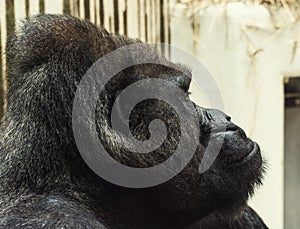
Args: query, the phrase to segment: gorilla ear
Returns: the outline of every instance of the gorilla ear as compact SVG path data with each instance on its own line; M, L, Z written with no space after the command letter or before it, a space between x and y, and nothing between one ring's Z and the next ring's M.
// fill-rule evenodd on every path
M185 75L182 75L178 76L170 77L170 82L174 83L177 87L181 88L183 91L187 93L189 89L191 81L191 78L189 76Z

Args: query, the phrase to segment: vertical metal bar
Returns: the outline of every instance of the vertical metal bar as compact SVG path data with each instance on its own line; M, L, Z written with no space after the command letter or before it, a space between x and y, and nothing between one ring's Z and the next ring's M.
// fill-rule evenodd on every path
M162 43L165 43L165 24L164 9L164 0L160 0L161 11L160 14L160 25L161 23L160 30L160 39Z
M84 0L84 11L85 19L90 20L90 0Z
M8 38L10 36L14 33L15 27L15 19L14 4L14 0L6 0L6 26L7 34Z
M167 32L168 32L167 39L167 43L170 44L171 40L171 34L170 19L171 21L170 16L170 2L171 1L167 0L167 6L166 4L167 12L167 29L168 27ZM170 46L167 47L169 47L167 51L167 57L170 57L170 51L171 53Z
M6 12L5 16L6 24L6 40L11 36L12 36L15 30L15 6L14 8L15 3L14 0L6 0L5 3L5 8ZM7 76L6 73L7 72L9 71L9 66L6 65L5 67L5 71L6 72L2 71L2 77L0 78L4 79L4 80L1 85L4 86L3 94L2 99L4 105L5 103L6 85L2 84L5 82L6 83ZM4 64L6 64L6 60L2 60L4 61ZM6 47L2 48L5 49L5 48ZM3 109L5 109L4 107ZM3 52L2 53L3 55Z
M63 13L66 14L70 14L70 0L64 0L63 3Z
M1 50L0 56L1 54L1 62L2 62L0 66L1 66L1 76L2 84L1 82L2 92L0 96L3 103L3 111L5 111L6 105L6 97L7 85L6 78L7 80L6 73L6 65L5 50L7 38L7 30L6 19L7 15L4 13L2 14L0 14L0 20L1 32L0 34ZM2 8L5 12L6 10L6 0L0 0L0 8Z
M114 12L114 26L115 30L114 32L118 34L119 32L119 4L118 0L114 0L114 6L113 4Z
M144 5L144 22L145 36L145 40L146 42L149 41L148 38L148 22L147 7L147 0L145 0Z
M75 16L76 17L80 17L80 0L71 0L70 5L71 5L70 9L71 7L71 15Z
M100 23L103 27L104 25L104 15L105 17L104 12L104 5L103 0L100 0L99 9L100 7L99 11L100 9Z
M29 0L25 0L25 11L26 17L29 17Z
M39 12L41 13L45 13L45 4L44 0L39 0Z
M2 57L3 57L1 54L0 59L0 121L4 113L5 96L5 89L4 85L5 83L5 79L2 67L3 62L2 61ZM2 42L0 42L0 53L2 54ZM2 34L1 31L1 24L0 26L0 41L1 41Z
M124 23L123 28L124 26L124 35L127 35L128 33L127 24L127 20L128 8L128 4L127 0L125 0L125 9L123 15Z

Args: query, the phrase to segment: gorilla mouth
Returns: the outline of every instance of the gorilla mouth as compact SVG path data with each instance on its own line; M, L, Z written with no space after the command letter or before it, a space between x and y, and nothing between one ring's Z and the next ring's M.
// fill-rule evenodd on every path
M242 165L247 163L253 159L256 155L260 155L260 149L257 143L256 142L252 142L252 148L247 155L243 157L238 160L237 165Z

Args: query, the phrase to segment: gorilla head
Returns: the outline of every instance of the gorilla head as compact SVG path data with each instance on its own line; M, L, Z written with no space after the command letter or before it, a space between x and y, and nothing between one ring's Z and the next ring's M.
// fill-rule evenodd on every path
M106 84L98 95L95 110L90 113L95 116L95 121L84 117L88 110L82 110L82 122L86 128L82 130L79 136L85 142L89 133L89 127L95 125L97 136L107 152L113 159L126 166L137 168L147 168L156 166L171 158L172 154L177 150L181 137L187 139L180 155L168 167L169 171L175 170L185 157L184 149L197 142L193 156L187 165L177 175L165 182L156 186L145 188L131 188L115 185L97 175L84 161L76 143L72 127L72 111L76 90L86 72L98 59L118 48L131 44L144 44L139 41L109 33L104 29L70 16L54 15L39 15L25 21L19 31L9 41L7 50L8 84L7 111L2 122L0 151L1 163L0 169L1 215L0 225L11 227L25 226L39 228L185 228L202 218L214 212L233 214L244 206L248 198L253 192L255 185L260 183L263 165L258 145L248 138L243 130L230 121L230 117L218 110L202 108L191 102L188 97L191 75L186 67L171 63L146 45L135 52L126 53L133 60L143 55L152 60L159 59L162 64L148 63L131 66L117 73ZM169 83L159 87L150 83L146 84L150 91L161 95L172 93L178 88L183 91L184 96L170 95L187 112L192 111L197 117L196 121L187 120L186 128L182 130L180 126L184 124L180 118L176 109L165 101L154 98L147 99L136 104L127 118L125 114L130 102L139 95L138 91L129 95L126 100L117 99L124 89L132 84L146 79L161 79ZM139 142L147 142L153 134L149 129L153 120L162 120L167 135L159 146L147 154L130 151L132 141L119 141L126 133L117 132L113 130L112 116L117 114L117 125L128 123L132 136ZM220 151L215 161L207 171L200 173L199 169L204 153L209 154L206 150L209 142L213 145L221 145ZM94 88L90 87L82 100L83 104L88 103L91 99ZM115 58L109 65L112 70L120 61ZM200 135L196 136L189 134L200 130ZM105 76L105 72L102 68L100 78ZM88 139L84 147L91 145Z

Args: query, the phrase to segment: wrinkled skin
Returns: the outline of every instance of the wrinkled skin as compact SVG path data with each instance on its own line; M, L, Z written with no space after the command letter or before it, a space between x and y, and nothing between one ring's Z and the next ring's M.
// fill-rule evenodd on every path
M8 85L7 111L2 121L0 151L0 208L0 228L165 228L186 228L198 222L193 228L217 228L222 220L223 228L265 228L263 222L246 204L247 200L253 193L256 184L260 184L264 168L259 147L246 136L242 129L231 122L229 117L218 110L202 108L194 104L194 109L198 116L201 134L198 140L199 144L191 161L180 173L167 182L150 188L134 189L117 186L104 180L93 172L82 159L76 145L72 131L72 106L77 85L85 73L97 59L119 47L139 41L108 33L105 29L97 27L90 23L69 16L53 15L39 15L25 21L18 32L10 40L7 47ZM148 167L162 162L174 152L180 136L178 120L172 109L165 103L154 99L140 104L132 113L130 120L131 131L137 139L144 140L150 136L146 126L156 117L165 122L170 134L161 147L147 155L133 154L120 147L111 131L110 112L113 103L120 90L138 80L146 78L159 78L167 80L184 90L188 97L188 90L191 79L184 66L178 66L181 70L149 64L131 67L117 74L100 94L96 112L96 125L100 140L113 158L126 165L138 167ZM209 137L217 143L221 133L225 136L221 151L210 169L201 175L198 170ZM148 54L170 63L156 52ZM167 88L156 88L167 92Z

